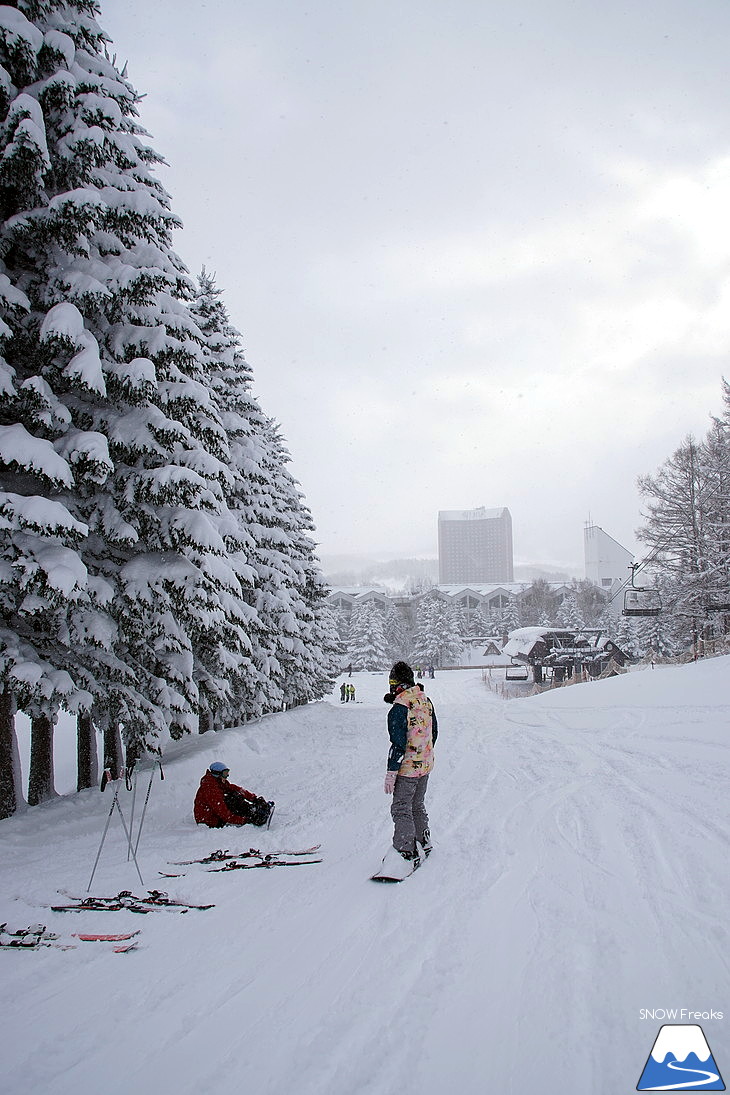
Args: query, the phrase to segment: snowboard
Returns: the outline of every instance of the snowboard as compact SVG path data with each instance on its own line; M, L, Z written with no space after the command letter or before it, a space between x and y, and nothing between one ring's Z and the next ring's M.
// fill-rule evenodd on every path
M393 847L388 850L378 871L371 876L369 880L385 883L397 883L403 881L417 870L425 859L425 854L421 846L416 844L417 854L413 859L407 860Z

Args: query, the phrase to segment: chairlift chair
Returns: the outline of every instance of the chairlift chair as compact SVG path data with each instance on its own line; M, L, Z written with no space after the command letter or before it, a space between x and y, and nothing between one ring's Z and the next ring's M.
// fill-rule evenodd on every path
M529 679L529 673L527 665L520 663L513 663L505 667L505 681L525 681Z
M662 612L662 604L660 595L657 589L645 587L637 587L634 582L635 571L640 564L631 564L631 586L624 592L623 615L631 617L656 617Z

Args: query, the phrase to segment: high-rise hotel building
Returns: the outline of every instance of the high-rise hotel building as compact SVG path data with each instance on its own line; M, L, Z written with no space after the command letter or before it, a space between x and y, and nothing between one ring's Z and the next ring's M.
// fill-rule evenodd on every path
M438 518L439 565L439 584L463 584L493 582L514 582L512 523L509 508L489 509L482 507L474 510L460 511L439 511Z

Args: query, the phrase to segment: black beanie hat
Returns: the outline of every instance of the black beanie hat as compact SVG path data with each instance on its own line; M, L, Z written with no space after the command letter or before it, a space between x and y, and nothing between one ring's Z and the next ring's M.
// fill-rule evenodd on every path
M406 662L399 661L395 663L390 672L390 679L396 681L401 684L411 687L415 684L414 674L412 669Z

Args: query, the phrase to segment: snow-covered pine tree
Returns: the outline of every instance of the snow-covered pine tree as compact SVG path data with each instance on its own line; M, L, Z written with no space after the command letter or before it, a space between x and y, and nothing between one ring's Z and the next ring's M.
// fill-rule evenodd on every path
M159 160L136 121L138 95L108 56L93 0L19 0L18 7L0 7L0 152L0 332L3 356L3 510L7 523L3 553L13 576L23 575L29 597L45 597L43 604L13 602L2 642L2 681L21 705L52 719L59 702L80 709L93 698L94 717L112 740L121 721L129 745L139 748L165 729L176 735L196 725L198 698L192 637L215 623L218 591L236 588L221 530L227 518L222 486L229 458L226 436L206 386L204 342L187 306L194 287L171 247L171 230L179 224L152 169ZM68 553L67 584L59 591L60 565L51 561L47 546Z
M416 634L414 640L413 660L420 666L440 666L452 664L457 661L462 649L460 630L461 619L438 595L430 594L420 600L417 611Z
M635 618L625 616L622 614L614 627L612 637L621 650L630 655L634 656L640 654L640 646L638 635L637 622Z
M408 661L412 644L412 637L405 615L390 599L386 605L385 617L383 622L385 645L387 660L392 664L400 660Z
M456 605L442 606L442 618L443 622L442 641L439 658L441 665L453 665L459 663L464 646L463 639L466 634L466 623L463 611Z
M416 625L413 643L412 658L415 665L439 665L438 654L438 614L437 599L431 594L426 594L419 599L416 611Z
M267 487L262 465L265 416L251 393L252 372L242 352L239 333L232 326L214 278L203 269L198 278L192 311L205 341L207 381L225 431L230 457L222 483L229 518L221 531L238 588L228 590L220 602L224 626L200 633L196 643L196 674L200 698L200 732L255 716L267 708L268 701L268 668L263 625L256 607L257 572L254 560L257 544L255 530L260 527L262 512L256 503Z
M267 417L264 432L265 447L263 467L267 474L267 511L263 525L264 539L258 543L255 563L260 577L262 599L273 616L274 628L268 630L275 643L270 662L283 702L289 707L320 698L332 689L338 666L338 643L336 634L331 630L331 617L326 608L327 591L312 536L315 526L297 482L289 470L290 455L277 424Z
M516 597L511 597L503 608L501 615L501 622L503 630L503 635L508 634L521 626L519 605Z
M660 615L637 620L636 639L641 654L652 659L663 659L673 657L677 652L675 645L672 640L670 622L666 616L664 618Z
M543 577L534 580L530 586L525 592L522 599L522 620L523 626L537 625L544 617L551 621L555 613L555 596L548 582Z
M385 641L383 617L377 605L371 601L364 601L354 606L348 648L348 657L355 670L376 671L385 669L390 660Z
M577 597L575 590L571 590L566 596L557 614L557 622L559 626L576 632L582 631L585 626L578 604Z
M481 608L477 608L471 615L469 629L469 634L472 636L485 637L495 633L494 628L495 626L494 621L490 621Z

